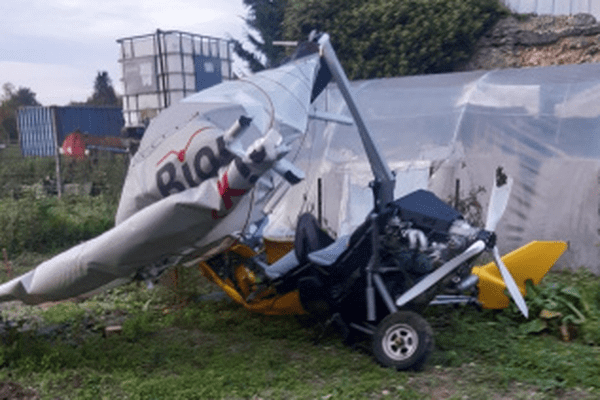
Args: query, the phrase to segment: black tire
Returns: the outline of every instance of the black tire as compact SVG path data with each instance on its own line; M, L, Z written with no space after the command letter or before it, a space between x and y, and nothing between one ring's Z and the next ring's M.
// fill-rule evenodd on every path
M433 349L434 345L433 331L428 322L417 313L410 311L399 311L385 317L378 325L373 336L372 348L374 357L383 366L403 370L411 369L418 370L422 369Z

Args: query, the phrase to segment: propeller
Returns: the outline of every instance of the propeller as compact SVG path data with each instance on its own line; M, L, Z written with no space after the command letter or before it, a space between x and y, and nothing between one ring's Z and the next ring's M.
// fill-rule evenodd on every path
M513 180L504 173L501 167L497 167L494 185L492 191L490 201L488 208L487 218L485 226L485 230L492 232L496 229L497 225L506 209L512 186ZM509 292L519 309L526 318L528 318L528 308L522 295L514 279L501 259L497 245L495 243L491 250L494 261L499 269L503 279Z
M427 290L464 262L479 254L487 248L491 251L494 260L500 271L502 277L510 294L520 310L527 319L528 317L528 309L523 297L514 279L503 262L500 257L499 251L496 245L493 232L496 228L506 209L512 188L513 180L504 173L501 167L497 167L494 185L492 190L485 228L484 236L471 245L467 250L450 260L421 280L397 299L395 304L400 308ZM492 243L493 247L489 248Z

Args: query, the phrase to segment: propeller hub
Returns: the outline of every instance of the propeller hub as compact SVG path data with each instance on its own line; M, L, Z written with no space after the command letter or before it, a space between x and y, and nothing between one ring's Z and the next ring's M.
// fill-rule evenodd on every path
M481 240L486 244L486 248L489 250L493 248L496 244L496 240L497 238L495 233L491 231L488 231L483 229L478 232L477 236L477 240Z

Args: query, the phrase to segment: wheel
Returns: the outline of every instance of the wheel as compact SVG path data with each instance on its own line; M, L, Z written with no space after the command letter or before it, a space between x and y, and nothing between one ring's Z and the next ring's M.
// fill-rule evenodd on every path
M381 365L399 370L413 369L418 370L422 369L434 346L433 332L429 324L417 313L410 311L399 311L385 317L378 325L373 336L373 355Z

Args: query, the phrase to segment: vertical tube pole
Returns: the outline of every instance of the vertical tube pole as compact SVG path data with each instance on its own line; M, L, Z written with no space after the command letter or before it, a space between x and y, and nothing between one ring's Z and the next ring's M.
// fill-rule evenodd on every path
M370 214L371 226L372 254L366 269L366 278L367 282L366 286L367 316L367 321L376 321L376 309L375 288L373 280L374 276L377 271L379 263L377 218L377 214Z
M318 222L320 227L322 228L323 221L322 214L322 178L318 178L317 182L318 208L317 210L318 214Z
M162 45L161 41L164 36L163 32L159 28L156 33L157 47L159 62L160 71L159 72L160 80L162 84L163 96L164 105L163 105L162 109L169 107L169 99L167 90L167 86L165 62L167 60L163 60L163 56ZM160 86L158 89L160 94ZM159 105L159 109L161 109L160 104Z
M458 210L459 203L460 187L460 180L458 179L456 179L455 184L455 193L454 208Z

